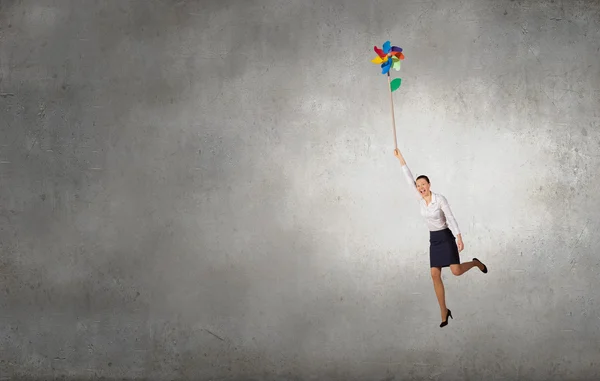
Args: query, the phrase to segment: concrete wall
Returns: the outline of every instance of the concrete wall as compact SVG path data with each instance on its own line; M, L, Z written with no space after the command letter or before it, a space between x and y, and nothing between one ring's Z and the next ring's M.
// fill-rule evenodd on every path
M588 380L600 377L599 219L600 113L600 4L596 1L449 0L445 1L58 1L13 0L0 2L0 379L64 379L120 378L220 380ZM479 257L491 268L487 276L476 270L457 278L444 271L447 299L455 318L443 330L429 272L428 233L394 154L387 80L372 63L373 47L388 39L404 48L403 85L394 96L399 143L414 174L428 174L434 190L447 196L464 234L463 260Z

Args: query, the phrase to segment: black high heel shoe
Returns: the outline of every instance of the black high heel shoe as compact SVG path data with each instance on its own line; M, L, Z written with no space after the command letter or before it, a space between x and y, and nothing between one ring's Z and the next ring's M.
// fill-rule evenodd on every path
M452 315L451 311L448 308L447 311L446 320L441 323L440 326L441 327L443 327L447 325L448 323L448 317L453 318Z
M483 273L487 273L488 271L488 270L485 264L484 264L479 260L477 258L473 258L473 261L476 261L482 264L483 264L484 268L485 269L481 270Z

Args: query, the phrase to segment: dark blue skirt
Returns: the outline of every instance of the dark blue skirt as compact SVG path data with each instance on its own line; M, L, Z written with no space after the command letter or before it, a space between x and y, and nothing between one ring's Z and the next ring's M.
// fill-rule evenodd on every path
M438 231L430 231L430 267L448 267L452 264L460 264L459 251L456 242L455 237L450 229L448 228Z

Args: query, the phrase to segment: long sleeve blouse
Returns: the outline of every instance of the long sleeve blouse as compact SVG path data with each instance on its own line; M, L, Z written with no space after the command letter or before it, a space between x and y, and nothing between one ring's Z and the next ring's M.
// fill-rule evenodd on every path
M403 165L402 168L406 179L409 184L414 190L415 194L419 201L421 214L425 219L427 226L430 231L437 231L449 228L453 233L455 237L461 233L457 222L452 212L449 204L446 198L442 194L431 192L432 196L429 206L417 189L413 175L407 165Z

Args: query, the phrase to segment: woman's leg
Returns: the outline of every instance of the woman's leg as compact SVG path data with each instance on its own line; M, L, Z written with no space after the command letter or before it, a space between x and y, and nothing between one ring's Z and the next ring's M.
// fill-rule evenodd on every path
M431 267L431 274L433 282L436 295L440 308L441 316L443 322L446 318L447 309L445 301L445 292L443 283L441 277L441 268L437 267Z
M469 261L471 262L467 262L460 264L451 264L450 267L451 271L455 276L459 276L463 274L469 270L474 267L477 267L481 269L479 270L483 270L483 268L479 266L479 263L475 261Z

